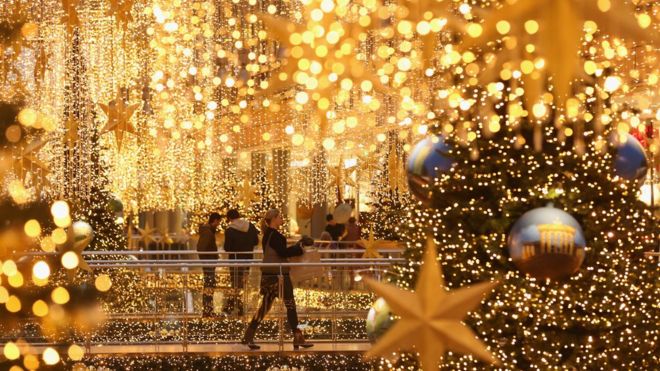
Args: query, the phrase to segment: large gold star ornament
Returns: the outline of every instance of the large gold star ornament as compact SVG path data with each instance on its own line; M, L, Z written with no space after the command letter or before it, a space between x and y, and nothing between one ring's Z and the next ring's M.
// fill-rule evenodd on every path
M139 106L139 104L135 104L127 105L122 96L121 88L115 99L106 104L99 104L108 119L106 126L103 128L102 133L106 133L110 131L114 131L117 142L118 149L121 150L124 132L136 134L136 129L130 121L133 115Z
M388 240L376 240L372 229L369 234L368 240L360 239L357 244L365 248L365 252L363 253L362 258L367 259L375 259L382 258L382 256L377 249L390 248L397 248L397 242Z
M144 247L147 248L151 242L157 243L155 236L156 229L148 225L146 225L144 229L140 228L137 228L140 235L140 240L144 243Z
M502 36L509 37L511 33L523 40L528 38L537 39L538 50L544 61L535 67L542 70L546 66L547 74L551 77L558 106L563 107L562 101L571 95L571 81L580 74L580 59L581 37L584 32L584 23L588 20L596 23L598 30L610 35L627 38L631 41L641 41L655 45L660 43L658 33L643 29L635 18L633 9L622 1L578 0L519 0L517 1L507 1L506 5L488 14L483 25L483 32L474 32L471 38L466 38L462 46L468 48L485 45L489 42ZM527 42L518 42L519 48L526 47ZM532 105L538 98L538 93L536 97L531 97ZM535 59L530 54L529 59Z
M242 184L241 191L240 189L241 203L242 201L244 207L248 207L252 202L253 201L257 199L255 192L256 191L249 180L245 179Z
M485 295L499 283L495 282L486 282L452 291L447 291L440 268L436 260L436 249L433 241L429 238L424 257L424 261L415 291L404 290L390 284L382 283L367 277L363 279L377 296L383 297L394 313L400 318L366 354L366 357L386 356L397 351L414 351L420 353L420 362L423 368L429 370L436 369L445 351L452 351L464 354L470 354L483 361L492 364L499 364L498 360L488 351L485 344L479 340L471 329L461 321L468 313L479 305Z
M87 222L81 221L75 221L67 230L67 237L66 242L56 246L61 256L63 266L68 270L67 272L70 278L72 278L77 269L82 269L91 273L91 269L83 257L82 253L92 241L94 234L93 230Z
M122 26L123 30L128 30L128 24L133 21L133 18L131 12L133 5L133 0L109 0L110 8L106 15L115 17L117 24Z
M327 168L330 174L331 174L333 179L332 182L336 188L339 201L344 201L344 186L348 185L354 188L357 188L357 183L353 180L351 176L356 169L356 165L346 168L344 162L343 157L340 156L337 166Z
M78 142L79 136L79 123L77 119L73 115L69 115L65 123L65 127L66 129L64 137L64 141L66 146L68 150L73 150Z
M62 7L64 12L62 19L66 26L67 32L70 36L72 34L74 29L80 27L81 23L78 13L78 9L80 0L61 0Z
M47 164L41 161L36 154L42 148L47 144L48 140L41 138L37 138L30 142L21 152L19 157L14 162L14 169L17 176L22 180L26 168L34 169L36 168L40 169L44 173L48 173L49 169Z

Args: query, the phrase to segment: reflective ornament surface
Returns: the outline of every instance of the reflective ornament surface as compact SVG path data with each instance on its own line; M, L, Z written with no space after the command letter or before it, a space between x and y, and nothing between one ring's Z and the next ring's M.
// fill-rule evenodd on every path
M622 178L633 181L639 181L640 185L646 176L648 169L648 160L644 149L639 141L635 137L630 134L625 135L626 140L615 144L616 148L616 153L614 163L615 174Z
M374 342L388 330L393 325L394 321L389 307L383 298L378 298L372 305L368 312L366 322L366 329L368 337L371 342Z
M431 191L430 186L439 173L449 171L455 162L448 157L449 147L445 142L444 136L431 136L420 141L413 149L407 163L407 175L410 192L423 204L428 205L431 199Z
M523 272L537 278L561 279L574 274L579 268L584 260L586 243L582 229L578 222L569 214L559 209L549 206L534 209L523 214L512 227L508 241L509 254L515 265Z

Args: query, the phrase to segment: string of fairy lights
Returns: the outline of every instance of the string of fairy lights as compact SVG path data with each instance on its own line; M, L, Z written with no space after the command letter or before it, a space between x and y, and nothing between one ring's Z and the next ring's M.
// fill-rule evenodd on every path
M412 288L421 258L422 242L430 231L438 241L448 288L496 277L504 282L468 321L507 368L549 369L558 365L593 368L630 367L651 368L657 358L622 354L652 354L657 347L654 308L646 299L653 296L655 268L635 259L657 238L657 224L639 202L638 186L612 175L612 149L631 133L642 142L654 167L660 156L657 128L658 45L659 4L644 0L617 1L293 0L40 0L7 0L0 3L0 112L3 122L0 155L2 194L21 206L42 199L51 200L55 227L51 230L30 219L19 226L37 250L60 252L57 263L37 262L30 267L34 285L58 271L76 271L84 262L69 233L89 209L107 207L98 194L120 200L126 216L144 211L181 209L190 212L195 224L211 211L238 206L254 220L265 207L280 206L310 216L312 207L356 199L357 207L371 206L383 235L394 233L407 243L409 264L399 268L398 284ZM584 267L565 282L554 283L528 277L515 268L504 250L509 225L540 201L554 201L583 224L588 242ZM404 160L419 140L431 134L446 136L458 165L437 180L431 207L408 210ZM0 294L5 309L12 314L27 308L55 332L64 318L65 287L40 302L9 293L30 281L9 256L2 256L3 285ZM50 347L38 357L16 341L4 344L4 357L28 367L59 364L64 354ZM147 300L136 283L112 294L137 309ZM443 367L465 369L477 367L473 357L449 353ZM380 361L380 368L414 368L405 354L397 361ZM101 248L123 248L119 239L98 236ZM96 277L96 291L111 290L107 273ZM357 361L349 354L323 360L325 365ZM68 347L70 360L82 358L78 345ZM323 302L323 293L315 293L309 302ZM391 208L379 209L388 196Z
M480 101L481 109L457 126L444 128L471 139L478 130L490 131L502 125L481 97L473 96L476 86L495 80L519 82L515 94L540 102L509 104L508 123L513 124L528 111L538 117L541 128L553 99L538 86L547 67L541 47L533 42L543 24L531 16L520 31L505 18L489 30L491 19L477 9L489 9L490 3L342 1L152 2L134 1L82 1L65 11L60 1L51 0L33 4L13 3L33 10L39 25L38 36L28 39L30 48L17 58L29 70L45 64L47 71L26 78L25 87L40 86L39 94L31 94L31 104L54 116L56 126L69 130L61 115L66 103L66 57L71 54L72 27L78 26L83 66L69 66L85 77L90 106L116 101L117 97L140 108L124 115L130 130L115 128L102 136L110 166L112 189L130 211L180 208L193 210L208 171L221 174L221 169L206 165L256 149L289 148L293 159L309 164L320 147L329 152L328 166L334 166L340 157L357 159L381 149L388 130L402 133L410 144L426 133L427 121L446 116L454 119ZM628 44L601 34L602 23L623 23L604 13L584 23L584 73L596 77L629 58ZM629 91L629 78L655 86L658 74L651 61L637 61L648 70L627 70L628 76L610 76L606 89ZM37 154L50 166L47 176L57 185L66 178L55 135ZM650 17L655 8L646 2L634 2L639 29L653 27ZM494 49L461 49L461 42L471 46L494 35L503 37ZM572 122L573 112L581 110L579 101L567 100L567 119ZM501 82L491 82L489 98L500 97ZM580 120L559 135L581 131ZM40 62L31 65L30 53L38 54ZM627 119L620 125L636 126L636 119ZM100 126L106 117L96 106ZM292 35L281 34L282 27L293 30ZM215 200L208 195L202 204L210 204ZM623 32L634 39L639 33ZM524 46L523 57L515 53ZM312 200L325 198L317 193ZM74 182L84 183L84 175ZM553 66L548 73L559 73ZM600 11L609 7L599 3ZM291 190L303 194L306 190Z

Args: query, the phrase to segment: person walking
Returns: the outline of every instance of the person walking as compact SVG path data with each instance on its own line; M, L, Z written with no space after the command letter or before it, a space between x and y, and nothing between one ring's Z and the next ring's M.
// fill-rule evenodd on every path
M289 267L262 267L262 273L260 291L262 296L260 306L248 326L241 343L253 350L261 349L254 342L254 337L258 327L271 308L275 298L279 297L279 288L280 276L282 279L283 291L283 299L287 313L287 320L293 334L293 345L296 350L300 347L307 348L314 346L305 341L303 334L298 328L298 320L292 282L289 273ZM283 217L278 209L270 209L265 215L261 225L263 234L262 245L264 253L263 258L263 263L286 263L289 257L304 255L303 246L310 246L314 243L313 239L305 236L294 245L287 247L286 237L277 230L283 223Z
M346 228L346 232L341 241L348 242L355 242L361 240L361 227L357 223L356 217L350 217L347 224ZM355 247L355 244L347 244L346 248L351 248Z
M218 259L218 251L215 237L217 228L220 223L221 217L219 213L215 212L209 214L208 223L200 225L199 232L199 239L197 243L197 252L214 252L217 254L206 254L200 255L200 259L205 260ZM216 284L215 267L203 267L203 293L202 297L203 311L203 317L210 317L214 315L213 296Z
M335 220L333 214L327 214L326 218L327 224L324 230L329 233L333 241L339 241L345 232L344 224L338 224Z
M235 209L230 209L227 214L227 218L229 223L225 231L224 250L229 253L229 260L235 260L252 259L252 252L259 241L258 236L258 231L254 225L241 217L240 213ZM230 269L230 279L232 288L232 292L228 297L223 308L223 312L228 314L237 311L239 316L243 314L243 304L240 298L240 290L244 289L246 276L249 271L249 267L236 267L232 266Z

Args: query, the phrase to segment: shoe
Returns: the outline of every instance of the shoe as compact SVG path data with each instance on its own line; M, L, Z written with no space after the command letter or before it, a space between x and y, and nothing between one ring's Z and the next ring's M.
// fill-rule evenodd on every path
M242 344L246 345L251 350L259 350L260 348L261 347L253 342L245 343L247 342L242 342Z
M303 334L301 330L297 329L295 330L294 331L294 335L293 344L294 350L298 350L300 346L301 347L304 348L308 348L313 347L313 344L309 343L306 342Z
M248 346L250 350L259 350L260 346L255 344L253 340L257 329L258 323L256 322L251 322L248 326L245 333L241 343Z

